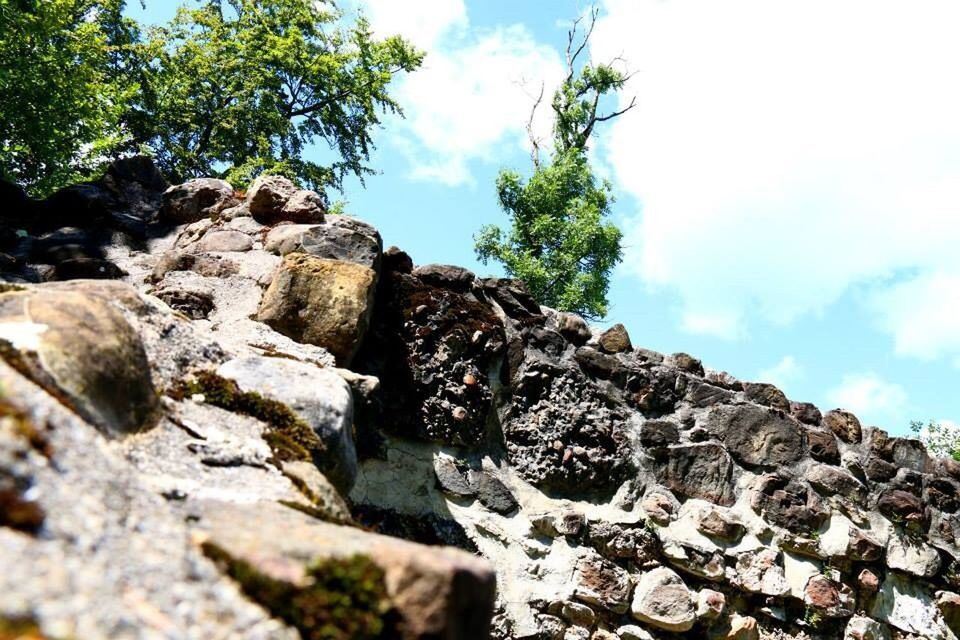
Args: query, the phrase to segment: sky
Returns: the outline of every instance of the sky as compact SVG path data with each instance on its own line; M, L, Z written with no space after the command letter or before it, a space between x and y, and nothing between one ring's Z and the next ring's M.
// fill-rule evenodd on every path
M613 219L625 232L625 255L611 282L609 322L624 322L634 344L666 353L685 351L741 379L776 383L791 399L853 410L864 423L905 435L910 420L960 421L960 252L960 40L955 36L960 7L954 0L724 0L602 0L590 55L596 63L620 59L633 76L612 109L637 99L637 107L600 130L591 152L596 170L614 185ZM401 246L419 263L463 264L481 275L500 275L497 266L477 263L471 237L485 223L510 224L497 205L494 183L499 168L530 171L525 126L541 83L549 92L561 76L567 28L589 5L571 0L340 0L348 12L364 11L377 34L401 33L427 53L422 70L396 80L393 89L407 117L385 119L371 162L382 173L345 186L346 210L378 226L387 245ZM163 21L173 13L174 0L147 0L145 10L133 1L129 13L147 21ZM534 128L544 136L549 132L549 117L541 117Z

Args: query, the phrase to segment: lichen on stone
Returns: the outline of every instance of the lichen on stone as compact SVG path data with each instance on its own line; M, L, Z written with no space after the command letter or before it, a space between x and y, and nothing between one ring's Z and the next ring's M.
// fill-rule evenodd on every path
M168 391L168 395L178 401L201 395L204 402L231 412L243 414L262 421L270 428L262 435L278 461L303 460L315 460L325 452L326 446L309 425L285 404L253 392L242 391L235 381L224 378L211 371L201 371L189 379L184 380Z
M355 640L396 637L394 616L386 591L383 571L366 556L356 555L346 558L333 558L316 561L305 569L305 585L300 585L275 579L263 573L250 563L233 557L224 549L209 540L202 545L203 551L227 575L236 581L247 596L264 607L275 617L296 628L305 640Z

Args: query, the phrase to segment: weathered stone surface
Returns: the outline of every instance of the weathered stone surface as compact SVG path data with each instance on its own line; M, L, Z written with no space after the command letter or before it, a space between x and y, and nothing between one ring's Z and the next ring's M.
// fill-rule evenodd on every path
M71 408L109 434L117 435L150 429L158 418L159 406L144 348L138 335L118 310L111 305L109 299L81 293L40 287L28 290L0 293L0 357L26 374ZM131 295L136 295L131 288L125 287ZM96 290L91 282L87 289Z
M885 624L864 616L855 616L850 619L844 631L844 640L890 640L891 636L889 629Z
M183 184L170 187L163 193L163 204L160 210L160 219L171 224L185 224L192 223L205 218L216 216L219 212L235 203L233 187L225 181L208 178L202 178L189 181Z
M576 314L564 312L559 314L557 322L559 331L563 337L576 346L581 346L587 343L591 337L591 333L586 323L582 317Z
M745 532L745 528L741 523L731 519L729 516L717 509L710 509L701 515L697 522L697 528L704 534L717 539L728 541L735 542L741 538Z
M236 230L217 230L206 233L195 246L199 251L208 252L240 252L249 251L253 246L253 242L249 235Z
M280 176L259 176L251 185L247 193L247 202L249 210L254 219L264 224L273 224L284 221L299 223L318 223L323 221L325 210L322 200L313 192L298 190L291 181Z
M708 637L712 640L759 640L760 636L759 631L759 626L756 619L751 616L737 614L733 614L726 624L720 625L711 629Z
M794 533L805 534L819 530L829 516L829 512L825 510L814 492L800 480L777 474L770 474L759 478L756 482L751 506L768 521Z
M838 438L845 442L855 444L860 442L862 438L862 430L860 422L855 415L847 411L840 409L835 409L828 412L823 416L822 425L826 428L830 429Z
M816 426L820 424L822 420L822 415L820 411L814 404L807 402L790 402L790 414L799 421L803 423Z
M877 502L877 509L884 515L894 521L916 526L921 526L927 519L925 508L918 496L910 492L897 489L885 490Z
M781 413L752 405L744 405L732 407L719 407L711 411L708 420L708 429L723 440L734 459L739 463L749 468L777 467L791 464L799 460L804 453L803 440L799 424L791 418Z
M817 490L826 495L839 495L845 498L855 501L862 499L866 492L866 487L850 473L837 467L825 464L818 464L809 468L805 475L808 482Z
M205 551L219 560L220 567L243 585L259 576L296 589L308 588L311 583L309 570L333 559L360 558L380 569L370 573L370 579L380 581L365 588L382 589L400 617L388 635L401 638L479 639L488 637L495 588L495 577L486 562L464 552L447 548L431 548L350 528L321 522L283 506L263 504L253 508L212 504L204 504L203 515L197 526L205 535L202 544ZM291 606L290 602L272 602L265 592L263 596L252 595L267 608ZM309 611L305 610L303 626L310 628ZM240 572L235 568L242 562L250 569ZM295 600L292 606L307 606L309 600L304 598L301 605Z
M434 472L436 476L438 484L443 491L454 496L463 497L472 497L476 495L476 489L470 485L465 474L461 472L453 458L446 456L438 456L434 461Z
M831 431L817 429L807 429L805 432L810 454L814 459L827 464L838 465L841 460L839 449L836 438Z
M749 592L773 596L783 596L789 592L789 586L786 580L783 567L778 563L778 555L774 550L765 548L754 551L748 551L738 555L736 565L736 582L744 589Z
M307 225L303 224L278 226L271 230L266 238L265 249L281 255L297 252L310 254L317 257L358 263L379 272L381 259L382 241L378 232L373 227L354 218L346 216L329 216L323 225Z
M750 401L789 413L792 409L789 401L781 390L772 384L766 383L743 383L743 394Z
M383 270L393 272L409 274L413 271L413 262L411 257L406 252L395 246L392 246L383 252Z
M895 533L890 536L886 551L886 561L889 568L899 570L919 577L930 578L936 575L940 569L941 563L940 556L936 549L924 543L913 540L900 534Z
M696 606L689 590L681 578L670 569L662 567L647 572L642 575L636 587L631 605L631 614L637 620L663 630L674 632L685 632L692 628L696 620Z
M823 616L831 618L847 617L853 614L853 598L848 588L823 575L815 575L808 580L804 590L804 603L808 606L814 608Z
M652 635L647 631L641 627L636 625L624 625L617 628L616 635L621 640L654 640Z
M726 598L723 593L710 589L702 589L697 595L697 606L696 615L698 620L710 622L717 619L722 616L726 608Z
M868 614L875 619L888 624L903 632L915 634L925 639L934 640L946 640L954 638L953 633L948 629L928 587L895 572L888 572Z
M734 503L733 476L733 464L729 455L724 448L714 443L679 445L668 448L664 462L658 468L658 477L661 483L682 496L707 500L727 507Z
M257 318L279 332L297 341L324 347L336 357L338 364L349 365L367 332L373 308L376 275L373 270L353 263L325 259L294 253L286 256L263 297Z
M574 596L584 602L601 607L615 613L625 613L629 607L630 601L631 584L630 575L622 568L595 555L588 555L580 559L576 566Z
M668 365L696 376L705 376L705 371L701 361L686 353L680 352L676 352L667 357L665 361Z
M328 370L287 359L251 356L227 361L218 370L218 375L235 381L243 391L253 392L282 402L309 424L326 447L322 456L314 460L320 469L346 495L354 483L357 472L357 457L353 435L353 398L349 387L342 377Z
M633 349L629 336L625 327L621 324L615 324L601 334L599 338L599 346L602 351L613 354L627 352Z
M518 504L508 487L499 479L488 471L477 471L471 470L468 474L468 482L482 504L489 509L501 514L506 514L516 511Z

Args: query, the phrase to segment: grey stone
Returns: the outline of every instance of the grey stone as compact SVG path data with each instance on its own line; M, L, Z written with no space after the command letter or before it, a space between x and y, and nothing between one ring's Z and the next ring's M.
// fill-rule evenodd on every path
M336 373L307 364L285 359L251 356L227 361L218 370L219 375L237 382L242 390L255 392L284 403L308 423L326 446L326 451L322 459L316 461L320 469L344 494L348 493L354 482L357 472L357 458L353 434L353 401L350 389L346 382Z
M231 230L217 230L208 232L197 242L196 247L199 251L208 252L244 252L252 249L253 243L250 237L246 234L239 231Z
M690 630L696 621L696 607L692 595L680 576L668 568L660 567L644 573L637 584L631 606L631 614L637 620L663 630L673 632L685 632Z
M791 464L799 460L804 453L803 440L799 424L788 416L770 409L749 405L730 407L719 407L711 411L708 418L708 429L722 439L735 460L748 468L778 467Z
M507 486L499 479L487 471L470 470L467 475L470 488L474 491L482 504L489 509L501 514L508 514L516 511L519 505Z
M159 214L162 221L174 224L184 224L196 222L202 219L213 217L236 202L233 187L225 181L208 178L203 178L189 181L183 184L170 187L163 193L163 203Z

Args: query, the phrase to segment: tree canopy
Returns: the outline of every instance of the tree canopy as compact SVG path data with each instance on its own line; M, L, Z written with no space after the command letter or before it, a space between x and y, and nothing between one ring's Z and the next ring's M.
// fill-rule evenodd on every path
M580 61L587 50L597 16L597 9L592 9L585 33L578 37L579 20L569 32L566 53L567 75L553 96L551 104L554 118L552 148L548 162L541 160L541 142L533 134L534 116L543 99L543 88L536 101L528 125L533 173L527 182L515 171L501 170L496 185L500 205L511 218L511 229L505 232L495 225L484 226L475 237L477 255L482 262L499 261L510 276L522 279L540 303L562 310L575 311L590 319L606 316L608 306L607 297L611 272L622 259L622 232L607 218L613 201L610 184L595 177L588 158L589 143L597 125L621 115L635 106L634 99L624 108L604 114L600 112L602 96L621 90L629 77L612 63L596 65Z
M388 90L394 74L416 70L423 55L398 36L377 39L362 15L352 21L329 0L197 0L182 5L171 23L146 29L123 17L124 0L0 0L0 174L40 195L88 175L119 154L142 150L154 156L162 171L175 181L201 176L222 176L241 186L261 172L281 173L321 192L330 187L339 188L346 175L369 176L373 133L385 113L401 112ZM324 143L306 157L307 146Z

